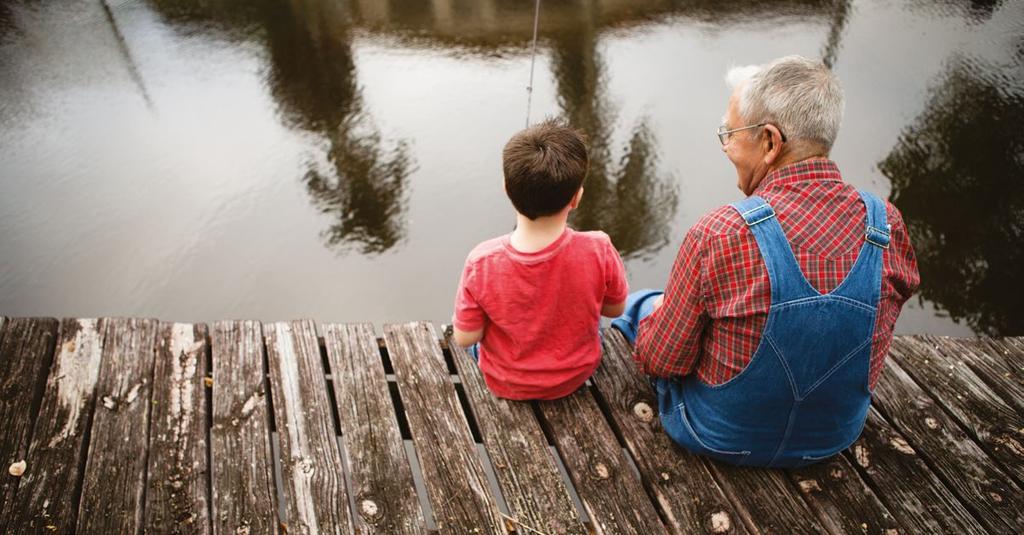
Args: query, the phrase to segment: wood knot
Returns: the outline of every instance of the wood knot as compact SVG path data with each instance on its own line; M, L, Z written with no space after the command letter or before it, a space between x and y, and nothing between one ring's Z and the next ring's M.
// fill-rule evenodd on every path
M725 533L731 531L731 520L729 514L723 510L715 513L710 516L710 531L713 533Z
M867 468L870 464L870 456L868 448L862 445L854 445L854 455L857 462L861 467Z
M834 479L838 480L843 479L845 475L843 470L836 468L834 468L830 470L829 475Z
M939 428L940 427L939 423L935 418L927 417L924 421L927 427L930 429L934 430Z
M645 423L650 423L654 418L654 412L651 406L647 403L643 401L637 401L633 407L633 413L638 419Z
M811 479L806 480L799 481L799 486L802 492L806 494L817 491L818 492L822 491L820 485L817 480Z
M913 455L917 452L901 437L895 437L890 440L890 445L895 449L901 453L908 455Z
M606 480L611 476L611 472L607 465L599 462L591 466L590 474L592 478L600 480Z
M102 396L101 400L104 407L109 410L117 410L118 405L116 397L110 396Z
M27 464L25 460L21 460L21 461L13 463L9 466L8 472L11 476L18 477L22 476L27 468Z
M370 497L363 497L359 503L359 513L362 518L369 523L375 523L383 517L383 508L377 504L377 502Z
M999 494L995 492L989 492L989 495L991 499L994 503L1002 503L1003 501L1003 497Z
M664 482L667 482L671 480L671 474L667 471L661 471L659 474L660 479Z

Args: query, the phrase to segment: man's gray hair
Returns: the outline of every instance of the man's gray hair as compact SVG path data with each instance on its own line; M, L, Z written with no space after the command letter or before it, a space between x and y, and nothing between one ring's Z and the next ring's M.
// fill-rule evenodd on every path
M843 113L844 97L837 77L830 69L820 62L800 56L785 56L762 66L734 67L727 72L726 80L732 88L742 85L738 97L738 112L745 125L730 125L734 127L764 123L770 123L777 126L790 142L801 145L806 141L821 146L828 153L837 136Z

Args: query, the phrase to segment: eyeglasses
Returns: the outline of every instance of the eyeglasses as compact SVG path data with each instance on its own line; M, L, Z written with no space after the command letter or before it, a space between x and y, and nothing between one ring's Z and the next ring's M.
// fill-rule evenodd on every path
M717 131L717 135L720 141L723 146L727 143L731 134L740 131L766 126L771 123L761 123L754 125L746 126L734 129L726 129L725 125L720 126ZM786 136L779 130L782 142L786 142Z

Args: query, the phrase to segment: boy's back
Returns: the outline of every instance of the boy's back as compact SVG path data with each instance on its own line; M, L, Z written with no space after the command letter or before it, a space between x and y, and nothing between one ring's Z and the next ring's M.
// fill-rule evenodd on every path
M548 246L536 252L525 253L514 249L509 235L486 241L474 248L467 259L456 297L454 326L463 331L486 330L480 344L479 365L493 394L509 399L552 399L568 395L584 383L599 364L601 351L599 324L602 306L624 302L628 290L621 259L604 232L576 232L566 226L561 235Z

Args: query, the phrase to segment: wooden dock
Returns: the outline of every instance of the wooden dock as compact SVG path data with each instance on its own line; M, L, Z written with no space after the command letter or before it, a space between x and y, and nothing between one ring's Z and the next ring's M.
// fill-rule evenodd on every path
M605 333L603 364L587 387L559 401L528 403L499 400L489 394L473 361L463 350L449 347L428 322L384 326L381 338L372 325L315 324L308 320L287 322L223 321L211 325L162 323L152 319L0 319L0 533L211 533L236 535L275 533L516 533L527 535L566 533L1022 533L1024 525L1024 339L897 337L863 436L845 453L810 468L784 471L730 467L682 452L661 432L651 387L633 368L625 340L615 331Z

